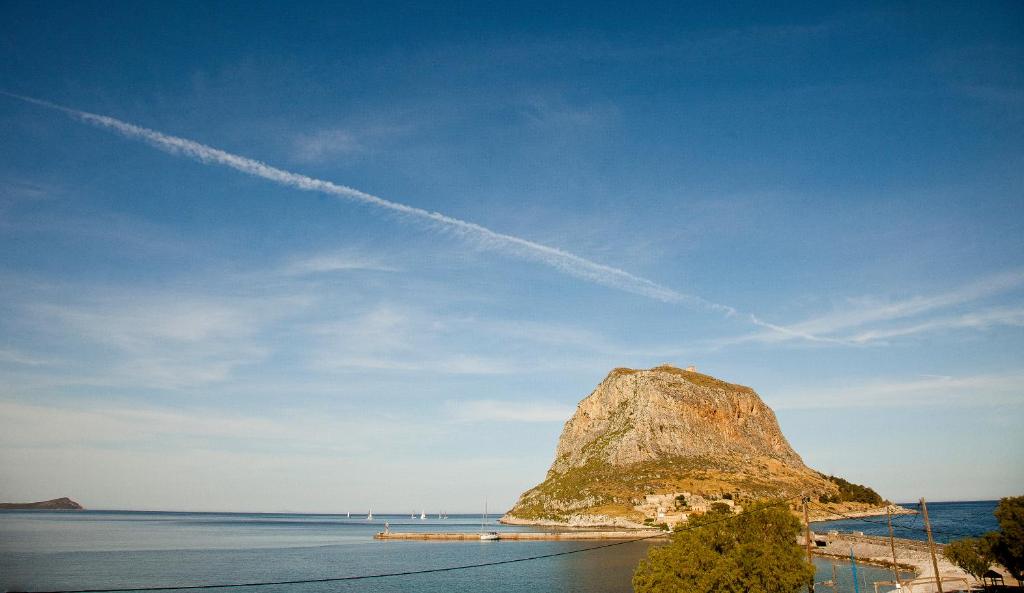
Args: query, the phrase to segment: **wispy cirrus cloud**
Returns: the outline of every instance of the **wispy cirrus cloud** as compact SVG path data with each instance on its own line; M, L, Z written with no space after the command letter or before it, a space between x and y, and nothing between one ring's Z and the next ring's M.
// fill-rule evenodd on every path
M906 325L892 328L868 330L851 336L848 340L855 343L864 343L937 331L961 329L971 329L980 330L998 326L1019 327L1024 327L1024 308L1008 308L1000 307L953 316L947 316L933 319L910 325Z
M898 301L882 302L866 301L859 307L806 321L790 327L798 331L827 334L876 322L907 318L975 301L1024 286L1024 270L1014 270L989 276L950 290L930 295L921 295Z
M48 365L54 362L52 359L41 357L21 351L13 349L0 349L0 364L4 363L31 367Z
M485 399L483 400L457 401L446 402L446 406L453 419L459 422L475 423L484 422L555 422L562 423L572 416L574 407L551 402L537 401L506 401Z
M923 375L916 379L866 380L858 385L787 393L777 397L768 397L770 404L776 409L878 408L893 407L996 405L1024 405L1024 375L1017 373L1004 374L985 374L962 376L947 376Z
M25 180L4 180L0 182L0 204L16 201L33 201L44 200L50 197L59 190L40 183L24 181Z
M249 316L246 309L256 305L249 303L220 301L210 298L153 295L141 302L143 295L136 294L129 299L113 299L103 302L63 305L47 304L29 305L30 310L40 317L55 320L63 326L74 330L76 334L93 340L126 348L135 348L154 342L193 343L210 340L244 337L254 331L253 324L247 323Z
M509 374L523 369L513 361L484 353L459 351L455 328L449 319L400 305L380 304L368 310L349 315L342 319L313 324L306 329L313 337L310 365L313 370L321 372L384 371L428 372L433 374L478 375Z
M79 120L117 132L127 137L140 139L159 149L209 164L216 164L300 190L320 193L376 207L419 221L449 230L483 250L491 250L543 264L579 279L668 303L677 303L716 311L729 316L739 315L735 308L688 294L682 293L621 269L598 263L570 252L516 236L498 232L478 224L435 212L389 200L346 186L273 167L262 162L218 149L190 140L169 135L110 117L74 109L37 99L0 91L4 95L61 112ZM743 317L753 323L770 329L776 327L751 315Z
M224 166L296 189L321 193L366 204L451 231L483 250L491 250L541 263L576 278L668 303L685 304L718 312L728 317L743 319L767 331L719 341L719 346L747 342L777 342L795 340L827 344L858 345L889 337L904 336L945 327L989 327L1012 318L992 316L983 324L978 321L919 323L899 329L871 329L870 325L894 320L913 318L935 310L951 307L1021 286L1024 282L1024 271L1017 270L985 279L946 293L915 297L900 301L868 303L794 324L786 325L768 322L753 314L745 314L732 307L680 292L618 268L598 263L564 250L495 231L481 225L435 212L389 200L346 186L273 167L264 163L182 138L169 135L110 117L73 109L34 98L0 92L5 95L62 112L85 122L142 140L159 149L206 163ZM307 272L353 269L364 264L322 258L304 263ZM326 150L332 141L342 148L352 140L343 134L327 134L310 141L311 151Z
M623 359L642 360L663 355L661 348L638 352L611 340L600 332L563 323L447 314L431 310L418 303L390 299L366 309L344 312L335 318L312 321L303 330L312 338L307 347L310 370L317 372L396 371L444 375L518 375L552 372L562 373L582 370L600 373L623 363Z
M266 331L282 318L301 310L309 301L300 296L280 296L268 297L228 296L180 291L151 292L136 290L122 292L103 290L70 300L23 303L17 307L23 315L22 326L40 339L65 346L78 345L89 365L77 365L60 375L66 384L173 389L222 382L231 378L238 368L265 359L272 350Z
M354 270L390 272L400 271L398 267L385 263L378 258L345 250L346 251L323 252L294 258L285 264L281 271L286 275L301 275L338 272Z
M340 129L324 129L312 133L297 135L293 142L292 158L298 162L309 163L318 163L363 152L365 148L351 131Z
M92 405L88 407L77 407L69 402L44 406L0 400L0 415L4 420L1 442L9 445L19 443L23 446L35 444L86 444L163 439L224 439L246 441L290 442L295 448L364 449L371 445L340 436L355 431L361 433L367 441L385 439L385 432L393 437L401 430L409 430L413 427L396 427L393 421L385 423L386 416L379 416L374 426L361 429L367 423L342 414L332 415L291 410L279 411L272 415L252 415L209 408L174 409L156 406ZM423 433L434 431L429 427L424 427Z
M949 329L984 329L999 326L1022 326L1021 307L992 307L937 317L928 317L941 311L961 307L1024 287L1024 270L1017 269L985 277L947 291L926 295L919 295L900 300L881 300L874 298L850 299L845 308L793 324L776 326L772 332L761 332L720 340L719 346L746 343L775 343L801 338L809 341L850 345L861 345L893 338ZM895 326L885 324L915 319L919 321Z

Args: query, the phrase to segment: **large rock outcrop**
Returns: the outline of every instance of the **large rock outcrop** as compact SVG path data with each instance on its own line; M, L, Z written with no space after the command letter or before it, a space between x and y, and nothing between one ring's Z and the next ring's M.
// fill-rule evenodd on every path
M509 523L640 526L643 522L662 522L667 512L677 513L685 519L685 511L719 500L733 506L745 500L802 494L835 494L838 489L832 481L807 467L782 434L774 414L751 388L726 382L707 375L666 365L647 370L615 369L578 406L572 418L565 424L552 465L543 483L524 493L503 521Z

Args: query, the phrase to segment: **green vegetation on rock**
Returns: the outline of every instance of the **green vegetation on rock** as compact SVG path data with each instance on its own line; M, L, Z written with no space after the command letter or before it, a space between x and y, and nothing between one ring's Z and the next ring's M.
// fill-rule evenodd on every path
M829 495L824 494L819 497L819 501L823 503L831 503L854 502L876 505L881 505L886 501L875 491L869 487L858 484L852 483L842 478L831 475L827 478L839 488L838 494Z
M638 593L673 593L681 591L692 593L796 593L803 590L814 577L814 569L796 542L801 523L782 505L756 506L735 517L724 511L715 511L700 517L694 517L686 527L673 533L669 544L652 548L635 570L633 578L634 591Z
M600 514L640 522L643 516L633 508L645 495L669 492L719 493L725 488L734 492L741 491L750 500L799 494L805 488L804 474L783 468L779 474L748 465L743 459L729 456L717 457L675 457L624 466L614 466L592 458L583 466L572 468L563 473L550 472L545 481L523 494L516 506L514 514L519 519L534 520L563 521L571 514ZM678 508L685 508L688 501L683 497L675 501Z
M559 520L572 511L591 511L597 507L605 507L605 511L611 514L639 520L639 516L633 509L638 493L655 492L670 488L671 478L680 474L699 476L715 466L712 460L696 457L667 459L657 462L641 463L626 467L613 466L592 458L586 465L573 468L561 474L551 473L543 483L524 494L516 508L515 516L525 519L538 519ZM555 508L562 502L584 500L587 504L578 508Z

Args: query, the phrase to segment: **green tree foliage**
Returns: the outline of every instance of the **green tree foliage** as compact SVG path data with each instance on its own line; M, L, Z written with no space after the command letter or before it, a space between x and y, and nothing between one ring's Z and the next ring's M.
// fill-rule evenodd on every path
M877 505L881 505L885 500L869 487L852 483L842 478L835 476L828 476L828 479L838 486L839 490L838 494L831 497L830 502L857 502Z
M988 533L985 538L990 542L992 555L994 559L1006 568L1014 578L1020 582L1024 573L1024 496L1002 498L994 513L1000 525L1000 532Z
M944 556L951 562L976 578L980 579L985 572L990 568L992 561L989 539L984 538L964 538L950 543L945 546L943 552Z
M651 548L646 559L641 561L634 573L633 586L636 593L674 593L682 591L690 593L795 593L806 587L813 577L814 569L795 540L802 526L784 505L755 505L742 514L732 515L723 511L713 511L702 516L691 517L686 527L673 533L667 545Z

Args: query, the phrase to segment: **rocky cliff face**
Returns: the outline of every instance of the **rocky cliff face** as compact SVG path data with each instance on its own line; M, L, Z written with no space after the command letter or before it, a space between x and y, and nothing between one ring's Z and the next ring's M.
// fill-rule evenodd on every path
M660 511L678 511L674 509L645 508L644 501L663 499L665 494L688 493L706 501L726 495L729 501L776 496L791 496L801 493L833 493L837 487L805 464L783 436L772 411L751 388L728 383L695 371L663 366L648 370L616 369L580 404L572 418L565 424L553 463L544 482L526 492L503 520L510 523L549 523L634 526L661 517Z

